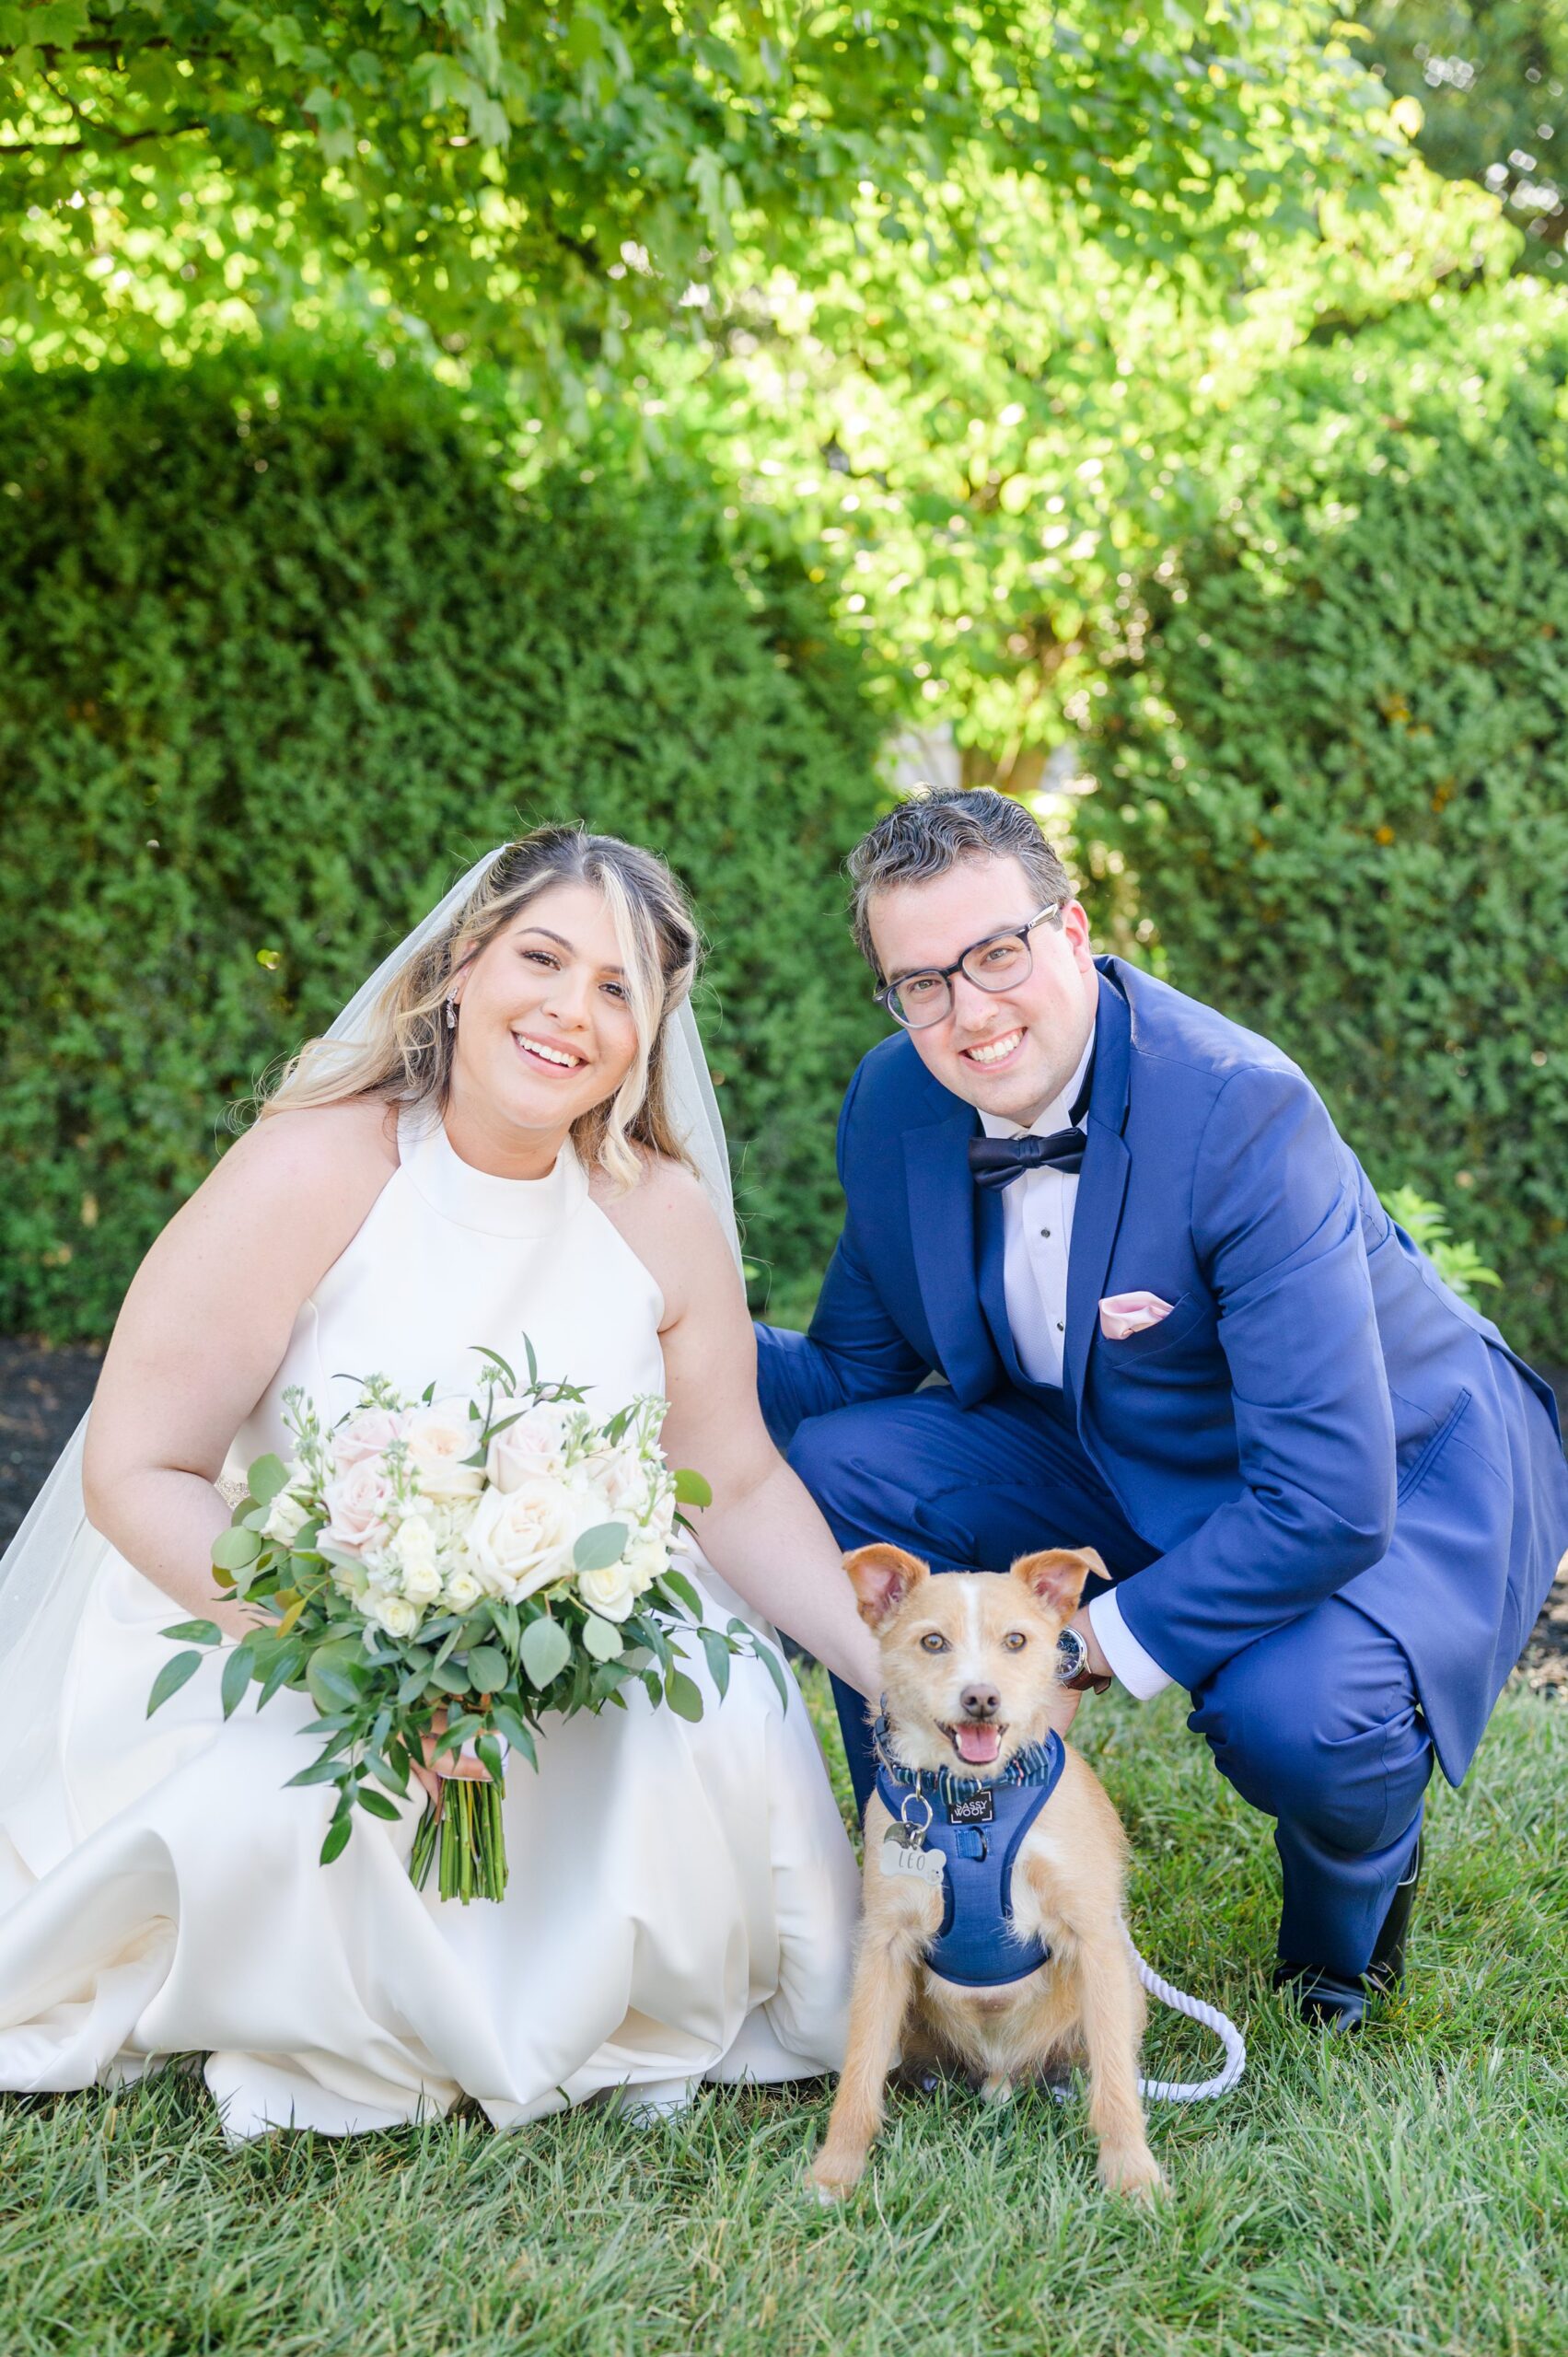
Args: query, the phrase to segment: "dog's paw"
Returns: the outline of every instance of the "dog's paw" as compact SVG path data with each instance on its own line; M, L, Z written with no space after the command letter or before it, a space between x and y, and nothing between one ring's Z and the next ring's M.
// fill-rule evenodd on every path
M991 2105L1005 2105L1011 2101L1015 2091L1013 2078L1004 2074L992 2074L982 2080L980 2091L982 2100Z
M864 2172L864 2163L842 2157L831 2157L825 2153L819 2154L808 2174L808 2182L817 2200L825 2207L844 2201L857 2186Z
M1097 2173L1105 2190L1137 2200L1149 2207L1158 2195L1168 2189L1167 2180L1153 2154L1146 2146L1101 2152Z

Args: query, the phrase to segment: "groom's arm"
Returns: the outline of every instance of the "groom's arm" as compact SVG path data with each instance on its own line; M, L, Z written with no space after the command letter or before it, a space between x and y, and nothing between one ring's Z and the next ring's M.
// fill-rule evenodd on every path
M855 1238L853 1204L831 1259L807 1335L757 1322L759 1390L763 1415L775 1446L784 1450L801 1422L854 1402L913 1391L930 1370L927 1362L913 1350L882 1302ZM838 1126L837 1164L841 1182L849 1193L845 1172L848 1131L861 1076L858 1071L847 1092Z
M1200 1151L1192 1197L1194 1238L1220 1306L1219 1339L1227 1362L1244 1489L1186 1539L1115 1590L1118 1618L1158 1667L1191 1689L1203 1685L1235 1652L1299 1617L1383 1557L1393 1535L1396 1481L1392 1415L1361 1228L1359 1199L1323 1105L1297 1073L1255 1067L1234 1074L1214 1103Z

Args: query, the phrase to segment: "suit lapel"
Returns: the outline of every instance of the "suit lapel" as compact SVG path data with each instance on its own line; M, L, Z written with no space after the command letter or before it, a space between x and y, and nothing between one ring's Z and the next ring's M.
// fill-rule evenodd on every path
M1131 1156L1122 1133L1127 1117L1131 1056L1131 1016L1125 997L1101 969L1093 1087L1085 1124L1087 1139L1074 1215L1068 1273L1064 1373L1076 1412L1081 1405L1089 1352L1098 1325L1098 1311L1121 1215L1131 1167Z
M906 1132L903 1139L912 1233L922 1299L939 1362L960 1402L971 1406L993 1388L998 1370L976 1284L975 1189L968 1166L968 1146L979 1125L974 1111L964 1106L950 1117Z

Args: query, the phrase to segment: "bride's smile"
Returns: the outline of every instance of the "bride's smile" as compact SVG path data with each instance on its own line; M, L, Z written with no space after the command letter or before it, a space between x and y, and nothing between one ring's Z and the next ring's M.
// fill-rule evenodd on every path
M575 1120L614 1096L638 1060L639 1043L628 957L607 899L590 885L564 881L538 894L502 932L464 965L450 992L455 1019L451 1096L446 1116L456 1150L477 1167L505 1177L544 1176Z

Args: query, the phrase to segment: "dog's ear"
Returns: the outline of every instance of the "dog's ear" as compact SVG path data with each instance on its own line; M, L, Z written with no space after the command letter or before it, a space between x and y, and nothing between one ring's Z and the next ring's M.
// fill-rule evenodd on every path
M856 1550L844 1557L844 1566L856 1596L861 1617L873 1630L879 1628L915 1586L928 1576L928 1565L903 1550L888 1543L877 1543Z
M1094 1549L1086 1547L1074 1550L1053 1549L1017 1559L1011 1567L1011 1575L1021 1582L1036 1597L1067 1618L1077 1608L1086 1577L1091 1573L1109 1577L1103 1559Z

